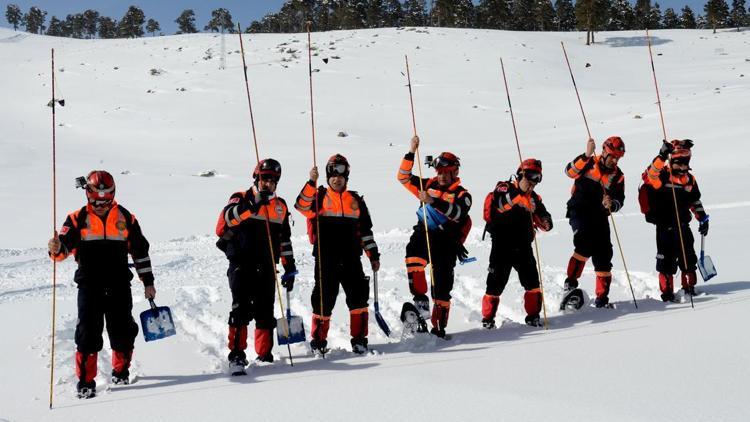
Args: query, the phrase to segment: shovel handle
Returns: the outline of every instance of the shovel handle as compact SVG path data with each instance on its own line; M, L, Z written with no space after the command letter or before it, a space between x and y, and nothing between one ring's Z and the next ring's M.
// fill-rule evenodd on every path
M376 311L378 308L378 271L373 271L373 279L374 299L374 304Z
M149 300L150 307L152 310L157 308L156 304L155 303L153 298L149 298L148 300Z

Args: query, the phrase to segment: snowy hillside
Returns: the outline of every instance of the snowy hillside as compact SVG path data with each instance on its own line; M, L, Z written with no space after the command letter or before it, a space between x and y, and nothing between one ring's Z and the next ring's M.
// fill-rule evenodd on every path
M335 349L325 360L314 358L303 345L293 345L294 367L289 366L285 348L274 347L275 364L252 367L248 377L226 377L226 321L231 302L226 279L226 259L214 245L215 219L231 193L248 187L255 162L237 36L226 36L226 69L221 70L221 36L202 34L126 40L79 40L43 37L0 29L0 315L4 345L0 368L0 421L223 420L239 416L262 420L467 420L658 421L747 420L750 385L750 336L742 324L750 317L750 272L744 267L750 220L750 144L750 36L748 32L656 31L652 36L668 137L695 140L693 166L712 225L706 244L720 274L708 283L700 281L694 309L688 303L662 304L654 264L654 230L639 213L636 196L640 174L658 151L662 135L644 33L599 33L597 46L584 46L585 34L410 28L315 33L313 58L318 164L338 151L352 162L351 188L366 196L381 253L380 298L383 315L396 332L387 340L371 319L370 343L376 354L358 358L349 353L348 314L341 294L334 313L329 342ZM76 301L72 259L58 266L55 410L48 410L51 270L45 247L51 232L50 48L56 50L58 94L67 104L57 110L58 222L86 201L72 180L94 168L110 169L117 181L117 200L136 214L151 243L158 303L172 307L179 336L152 343L136 342L132 386L108 386L109 348L99 354L98 398L82 401L75 398L73 357ZM457 267L448 341L400 342L400 304L409 297L403 258L418 203L395 180L412 131L403 55L408 53L423 156L450 150L462 158L461 179L474 196L474 229L466 245L479 262ZM639 309L634 309L620 255L615 252L611 298L618 308L605 311L587 307L577 314L563 315L557 309L573 237L563 213L572 182L563 173L565 164L585 149L586 133L559 42L564 40L591 128L598 142L615 133L624 139L628 152L620 164L626 176L626 205L616 220ZM554 218L555 229L539 237L549 331L524 326L523 291L514 272L501 300L502 327L492 331L479 329L490 241L482 241L481 201L497 180L507 178L519 165L499 65L505 63L523 154L543 160L545 179L538 189ZM305 33L244 36L261 156L278 158L284 168L278 194L293 202L312 164ZM302 216L294 212L293 242L300 271L291 306L309 329L313 263ZM588 265L582 279L583 289L593 292L594 270ZM136 284L134 315L148 306ZM197 177L211 169L217 177Z

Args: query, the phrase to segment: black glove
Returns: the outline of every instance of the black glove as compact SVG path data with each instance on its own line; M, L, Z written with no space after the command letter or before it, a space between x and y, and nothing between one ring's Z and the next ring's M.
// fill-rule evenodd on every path
M664 160L668 159L670 153L671 154L674 150L674 146L670 143L663 139L663 143L659 151L659 157L663 159Z
M701 235L706 237L709 229L709 222L708 218L707 218L700 222L698 230Z
M259 196L258 205L266 205L270 203L270 199L274 197L274 192L264 190L260 190L259 192Z
M288 271L283 275L281 281L281 285L287 289L288 291L292 291L293 289L295 279L296 271Z
M462 245L460 245L457 250L457 257L459 261L463 261L468 258L468 250Z

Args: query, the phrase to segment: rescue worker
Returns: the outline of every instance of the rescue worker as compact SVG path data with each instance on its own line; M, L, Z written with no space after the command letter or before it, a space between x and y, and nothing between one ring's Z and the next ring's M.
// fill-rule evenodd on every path
M617 163L625 155L625 144L619 136L611 136L603 142L601 155L595 156L595 140L588 139L585 153L578 156L566 166L566 175L575 180L570 199L567 203L567 217L572 228L574 236L574 252L568 263L566 279L564 285L566 295L560 308L566 308L566 300L578 287L578 280L588 259L592 259L596 275L595 304L597 308L609 306L609 293L612 277L611 273L613 250L610 238L609 215L620 210L624 202L624 175ZM583 304L582 294L573 306L579 309Z
M156 293L149 254L149 245L135 216L115 201L115 182L111 174L103 170L93 170L84 178L78 178L78 186L86 189L87 205L69 214L60 230L48 243L48 251L51 258L57 261L62 261L72 254L78 265L74 278L78 288L77 297L77 322L75 332L76 353L75 360L78 398L88 398L96 396L97 355L104 345L102 335L105 322L112 352L111 382L115 384L129 384L129 369L133 354L134 344L139 328L132 316L132 299L130 285L133 276L128 266L128 253L132 256L137 273L144 287L144 296L148 299L153 299Z
M525 288L524 305L527 315L524 322L531 326L541 326L540 317L542 306L542 296L536 262L531 245L537 228L547 232L553 228L552 219L540 197L533 189L542 181L542 162L533 158L529 158L523 161L516 171L516 180L499 181L494 190L487 195L484 206L484 218L487 224L485 229L492 236L492 246L486 284L486 292L482 300L482 326L488 329L495 328L495 318L501 295L507 283L512 268L516 269L521 285Z
M643 174L643 181L652 189L649 196L649 213L646 219L656 225L656 237L657 251L656 268L659 273L659 281L662 301L675 301L673 282L673 277L679 267L681 274L681 284L684 294L695 295L697 257L694 248L694 237L689 225L692 213L699 222L698 232L702 235L707 235L709 226L709 217L704 210L701 200L701 195L696 179L690 172L691 149L693 142L687 139L663 143L658 154ZM680 221L678 232L677 213ZM675 196L677 204L677 212L675 212Z
M466 260L468 253L462 245L472 225L469 215L472 199L468 191L461 186L459 175L460 159L452 153L445 151L428 164L437 171L436 177L421 180L421 186L425 189L420 191L420 177L412 174L415 154L419 146L419 136L414 136L411 140L409 152L402 159L397 176L399 182L425 205L432 263L432 275L434 282L431 293L434 303L431 314L427 293L428 289L425 268L429 260L422 206L417 213L418 219L406 248L406 267L410 290L415 305L424 321L430 317L432 326L431 333L441 338L445 337L445 329L448 323L454 277L454 270L457 258Z
M274 358L271 352L273 345L273 329L277 326L274 315L276 266L280 260L285 272L281 283L288 291L293 289L296 268L290 236L289 214L286 202L275 194L281 175L281 164L276 160L270 158L259 161L252 174L253 184L249 189L232 194L219 216L215 232L220 238L216 245L226 254L229 264L227 273L232 297L232 307L228 322L228 339L230 371L233 375L243 375L248 363L246 353L249 321L255 319L254 343L257 362L273 362ZM273 249L269 244L269 235Z
M339 284L343 288L350 315L350 329L352 352L359 354L367 353L368 347L368 319L369 279L364 274L361 259L363 251L369 259L372 270L376 273L380 268L378 248L373 236L371 218L363 197L354 191L348 190L348 181L350 173L350 164L344 156L337 153L328 159L325 169L328 187L322 186L316 187L319 175L317 167L313 167L306 182L296 200L295 208L307 218L308 233L315 258L315 285L312 291L311 300L313 310L310 346L314 352L323 354L327 352L327 337L332 313L339 291Z

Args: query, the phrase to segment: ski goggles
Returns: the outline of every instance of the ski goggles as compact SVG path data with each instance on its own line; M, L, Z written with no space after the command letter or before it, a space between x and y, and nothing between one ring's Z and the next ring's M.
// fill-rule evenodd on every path
M529 181L537 184L541 182L542 180L542 174L538 172L528 171L528 170L524 172L524 178L525 178Z
M456 161L440 156L432 160L431 166L439 172L444 171L454 170L458 167L458 163Z
M99 208L103 208L108 207L112 205L112 200L91 200L90 198L89 203L94 207Z
M348 174L348 166L344 164L328 164L326 169L328 174L331 176L342 176L346 177Z

